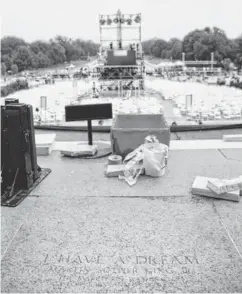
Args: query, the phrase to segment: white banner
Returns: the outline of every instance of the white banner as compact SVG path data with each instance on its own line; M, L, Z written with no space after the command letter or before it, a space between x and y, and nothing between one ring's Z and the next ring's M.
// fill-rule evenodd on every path
M127 50L114 50L114 56L127 56Z
M192 95L190 94L191 95L186 95L186 111L191 111L192 109Z
M45 96L41 96L40 99L40 108L45 109L46 111L47 107L47 97Z

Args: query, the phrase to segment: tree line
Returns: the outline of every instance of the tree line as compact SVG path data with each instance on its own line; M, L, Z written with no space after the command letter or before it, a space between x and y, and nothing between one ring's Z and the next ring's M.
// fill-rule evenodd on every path
M232 39L228 38L225 32L219 28L215 27L211 28L207 27L201 30L197 29L192 31L187 34L182 40L175 38L173 38L168 41L161 39L157 38L145 41L142 44L144 54L152 56L159 58L173 60L182 60L182 52L184 52L186 60L211 60L211 53L214 53L214 60L218 62L225 67L229 67L229 64L232 63L240 69L242 68L242 34L238 38Z
M1 70L3 75L10 70L14 73L21 71L48 67L54 65L81 59L88 55L95 56L99 50L99 45L91 41L84 41L80 39L71 39L67 37L57 36L47 42L43 41L35 41L31 43L27 43L22 38L8 36L1 39ZM214 59L228 70L231 63L242 69L242 34L238 38L232 39L228 38L225 32L219 28L215 27L211 28L207 27L200 30L197 29L190 32L181 40L177 38L173 38L168 41L158 38L153 39L142 42L144 54L164 59L182 60L182 52L185 53L186 60L211 60L211 53L214 53Z
M1 69L3 76L8 71L12 71L14 74L26 70L31 70L41 68L46 68L53 65L69 62L81 59L87 56L95 56L99 50L99 45L91 41L84 41L80 39L72 39L62 36L58 36L52 39L47 42L43 41L36 41L29 43L20 38L8 36L1 39Z

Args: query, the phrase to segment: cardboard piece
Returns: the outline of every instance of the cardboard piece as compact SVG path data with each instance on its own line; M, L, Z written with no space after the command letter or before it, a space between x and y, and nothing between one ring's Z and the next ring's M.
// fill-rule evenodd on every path
M197 176L194 181L191 190L192 194L202 196L220 199L228 200L238 202L240 201L240 192L239 190L225 193L221 194L217 194L209 189L207 186L209 180L215 180L215 179L204 177Z
M208 180L208 184L207 187L214 192L218 194L220 194L224 193L238 190L242 190L242 176L240 176L240 177L228 180L226 179L218 180L220 179L214 179Z
M96 154L97 152L97 145L75 144L77 145L73 145L67 146L61 150L60 151L61 155L65 156L74 157L88 156L92 156Z
M36 149L37 156L47 156L51 154L53 148L53 144L52 146L48 146L49 145L45 146L37 146Z
M56 138L56 134L54 133L50 134L39 134L35 135L35 140L37 148L39 146L49 146L53 144Z
M35 135L36 149L37 156L47 156L52 152L56 137L56 134L54 133L50 134L41 134Z
M170 145L170 129L168 125L164 116L160 114L117 114L113 122L111 129L111 142L112 150L113 154L121 155L123 158L131 152L143 144L146 137L150 135L155 135L159 142L164 144L168 146Z

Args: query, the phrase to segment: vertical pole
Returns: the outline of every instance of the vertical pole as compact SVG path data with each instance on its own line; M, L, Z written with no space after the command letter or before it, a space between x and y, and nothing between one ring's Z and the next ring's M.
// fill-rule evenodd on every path
M92 145L93 141L92 143L92 124L91 120L88 120L88 144L91 145Z
M47 116L46 118L47 106L47 97L45 97L45 123L46 125Z
M123 97L123 83L121 78L121 97Z
M101 19L101 15L99 15L99 23L100 37L100 46L102 49L102 30L100 21Z
M55 100L55 107L56 105L55 109L55 113L54 111L55 115L55 119L54 117L55 120L55 124L56 124L57 114L56 116L57 106L57 100Z
M119 21L119 23L117 25L117 43L119 47L119 42L120 42L122 46L122 26L121 21ZM122 17L121 12L119 9L117 12L117 18L120 20L121 18ZM122 49L121 47L120 49Z
M44 122L43 121L43 111L41 106L40 111L40 123Z
M141 24L139 24L139 40L140 44L139 44L141 47Z
M183 68L183 72L185 68L185 52L182 52L182 56Z
M211 56L211 71L213 71L213 65L214 57L214 53L212 51Z

